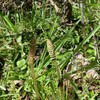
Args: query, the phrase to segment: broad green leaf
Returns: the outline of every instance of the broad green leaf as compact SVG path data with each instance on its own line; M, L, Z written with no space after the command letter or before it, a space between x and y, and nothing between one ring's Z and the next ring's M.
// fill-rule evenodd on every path
M21 43L22 38L21 34L20 37L19 35L17 39L16 39L18 43Z
M17 61L17 66L20 67L24 66L26 62L25 59L21 59L23 60Z

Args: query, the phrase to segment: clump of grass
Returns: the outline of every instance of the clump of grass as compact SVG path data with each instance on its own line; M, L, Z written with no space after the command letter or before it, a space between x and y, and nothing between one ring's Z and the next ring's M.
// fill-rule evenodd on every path
M64 100L64 96L63 87L63 83L60 73L59 69L57 64L56 57L54 50L53 45L49 39L44 40L47 42L47 47L49 54L55 65L58 77L59 81L59 85L61 93L61 99Z
M28 57L30 66L31 66L32 75L34 83L34 88L37 96L37 100L40 100L40 96L38 91L37 84L35 76L35 74L33 66L35 55L36 50L35 49L36 45L35 38L33 38L30 43L29 53Z

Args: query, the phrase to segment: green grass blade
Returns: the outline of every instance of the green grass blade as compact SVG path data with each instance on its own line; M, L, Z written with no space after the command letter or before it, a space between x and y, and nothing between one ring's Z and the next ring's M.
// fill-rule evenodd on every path
M18 33L18 31L13 24L6 15L5 17L4 15L4 18L7 23L13 31Z
M0 16L1 20L0 21L2 23L0 23L2 27L9 29L8 25L7 25L3 16L4 16L0 11Z
M94 29L94 31L89 34L79 45L75 50L73 53L74 54L84 45L88 40L89 42L89 40L93 35L94 34L100 29L100 26L98 26L98 27ZM72 56L72 54L70 54L68 58L69 59L66 59L62 65L60 66L62 66L61 69L61 71L64 67L65 66L67 65L70 60Z
M81 100L81 97L78 93L78 89L74 83L67 74L64 74L65 77L67 77L71 84L77 95L80 100Z
M67 34L65 34L65 35L61 40L60 38L58 44L54 47L55 51L56 52L63 44L64 46L64 44L67 40L67 38L75 28L76 26L80 21L81 20L78 20L75 25L71 28ZM47 56L44 62L46 62L44 64L50 60L50 58L51 57Z
M63 44L64 46L64 44L67 40L67 38L75 28L76 26L80 21L79 19L74 26L69 30L67 34L65 34L65 36L61 39L59 39L59 41L57 45L56 45L54 49L55 49L55 53ZM48 55L46 58L45 56L45 60L41 63L41 69L43 66L43 68L47 67L50 63L50 57ZM44 75L46 75L44 74L42 75L40 75L40 77ZM52 70L51 68L50 71ZM45 49L44 48L44 50L45 50ZM39 79L39 76L38 77Z
M51 29L50 30L49 34L48 35L51 40L51 36L52 36L54 31L57 24L57 19L59 18L56 18L54 23Z
M56 45L54 49L55 49L55 52L63 45L66 43L68 37L78 24L80 21L79 19L75 24L65 35L62 39L60 37L59 41L60 40L57 45Z

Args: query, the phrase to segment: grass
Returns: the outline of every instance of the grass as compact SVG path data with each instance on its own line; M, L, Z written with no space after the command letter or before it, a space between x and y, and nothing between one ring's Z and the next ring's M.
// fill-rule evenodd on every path
M89 23L90 26L86 25L85 26L86 32L87 32L86 36L82 41L81 39L83 36L82 32L82 28L80 22L81 22L80 11L74 5L73 10L78 13L75 14L73 11L74 19L78 18L72 27L67 26L64 28L60 27L61 21L59 15L55 14L55 10L53 7L50 15L50 7L46 8L46 4L39 9L36 8L36 6L33 1L32 9L31 13L25 12L24 13L22 8L20 15L16 10L14 14L10 16L5 14L5 15L0 12L0 19L1 17L0 24L0 32L3 34L0 34L0 56L3 56L5 60L5 64L3 68L3 72L2 76L0 80L0 86L4 87L5 89L8 85L8 87L6 91L0 88L0 99L3 100L16 100L21 99L21 100L26 98L31 100L35 100L37 96L37 100L65 100L69 99L78 100L87 100L85 99L91 100L100 99L99 97L99 93L92 90L90 92L89 88L95 80L98 83L94 86L99 88L100 82L100 81L93 78L92 81L87 82L85 78L86 76L87 75L83 75L85 80L83 85L83 82L79 82L77 86L76 82L72 79L71 75L79 73L81 73L81 71L86 71L93 68L98 69L99 65L99 63L98 58L96 54L96 50L92 48L94 48L94 40L92 39L93 35L94 34L95 34L98 45L100 44L98 40L100 31L100 27L99 23L96 22L97 18L96 19L92 16L91 18L87 12L89 12L88 7L86 12L86 16L90 18L85 18L88 19ZM87 57L90 61L90 64L87 66L85 68L81 66L81 68L70 72L64 73L64 69L69 63L72 59L75 61L74 57L77 52L79 51L83 54L85 54L83 47L84 44L88 45L87 46ZM23 80L24 82L25 83L18 87L14 84L15 80ZM30 41L34 36L36 39L36 44L33 40L31 51L30 48ZM66 79L69 81L69 85L65 86L64 81ZM36 58L36 54L39 53L40 49L42 49L42 53L40 53L37 59ZM70 91L70 85L71 85L74 92L72 94ZM100 5L94 5L97 7L93 8L99 10L98 6ZM61 47L65 50L61 54L62 50L60 51ZM82 86L84 90L80 90L79 87ZM42 41L46 40L47 42L47 46L46 44L46 43ZM95 6L92 4L88 6ZM65 88L67 88L67 91L65 91ZM93 29L94 30L91 30L91 26ZM45 71L44 70L44 69L49 69ZM98 17L99 11L97 15ZM92 23L94 26L92 27ZM36 47L36 52L35 50ZM28 55L29 52L29 57ZM32 59L32 64L31 62ZM100 72L98 75L99 76ZM60 92L59 90L60 87Z

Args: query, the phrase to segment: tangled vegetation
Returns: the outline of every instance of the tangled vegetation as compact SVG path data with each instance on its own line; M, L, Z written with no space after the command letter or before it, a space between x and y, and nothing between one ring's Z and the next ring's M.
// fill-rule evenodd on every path
M0 3L0 100L99 100L100 98L100 40L100 1L98 0L40 0L1 0Z

